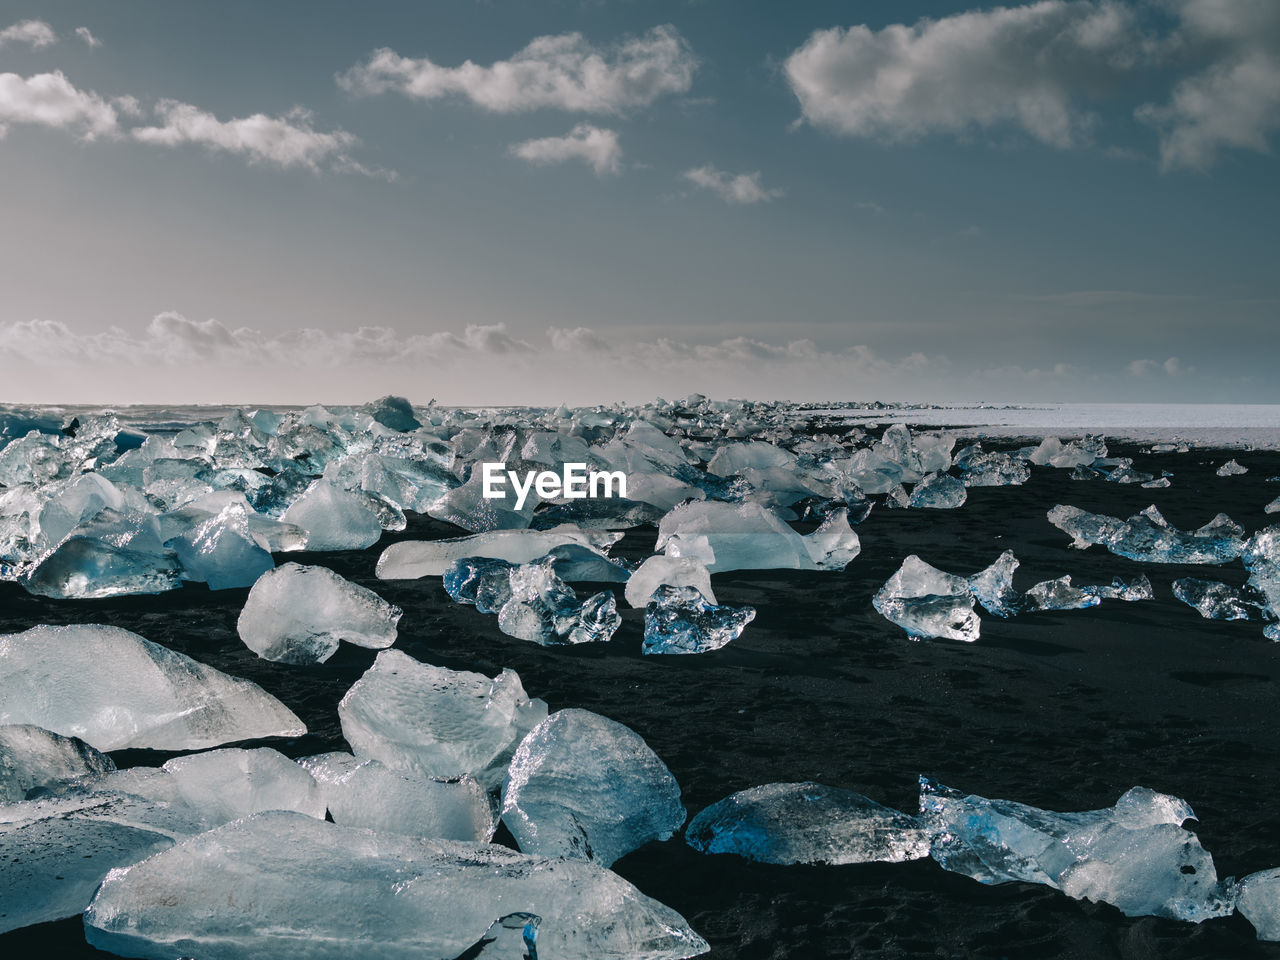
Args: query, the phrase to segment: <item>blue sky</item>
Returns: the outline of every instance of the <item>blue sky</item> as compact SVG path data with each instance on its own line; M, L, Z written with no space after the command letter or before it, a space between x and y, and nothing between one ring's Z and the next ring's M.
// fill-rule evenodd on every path
M806 399L1275 401L1278 189L1274 147L1280 127L1280 5L1270 0L1053 0L1003 7L937 2L456 2L427 4L0 2L0 380L4 402L351 402L394 391L420 401L583 403L700 393Z

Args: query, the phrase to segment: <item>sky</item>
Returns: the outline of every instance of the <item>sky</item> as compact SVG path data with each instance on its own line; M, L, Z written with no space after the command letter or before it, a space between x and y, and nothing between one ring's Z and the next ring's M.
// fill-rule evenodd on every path
M644 0L445 0L405 3L0 0L0 403L356 403L389 393L453 404L637 402L692 394L795 400L1277 402L1280 302L1280 4L1272 0L1046 0L1002 7L938 0Z

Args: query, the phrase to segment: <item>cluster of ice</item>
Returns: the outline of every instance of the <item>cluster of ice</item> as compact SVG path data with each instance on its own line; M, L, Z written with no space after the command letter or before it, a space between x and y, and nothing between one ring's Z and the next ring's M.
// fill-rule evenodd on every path
M738 637L757 614L754 608L711 604L695 586L676 587L663 584L653 592L646 606L642 652L646 654L697 654L719 649Z
M810 782L769 784L740 791L704 809L690 822L685 839L694 849L707 854L731 853L754 861L776 864L823 863L834 865L873 862L900 862L929 856L930 834L916 818L893 810L851 791Z
M639 735L625 726L584 709L565 709L550 715L525 737L512 757L502 791L502 819L523 852L545 856L589 859L606 866L651 840L667 840L683 825L687 814L680 801L681 790L665 765Z
M1072 547L1083 550L1094 544L1104 545L1110 552L1130 559L1154 563L1220 564L1239 558L1244 548L1243 528L1221 512L1201 528L1187 532L1171 526L1154 505L1125 520L1103 515L1093 514L1073 506L1057 505L1048 512L1049 522L1073 537Z
M219 960L254 960L266 956L282 960L343 960L353 956L455 958L485 939L495 922L512 915L514 905L533 918L518 925L536 930L537 953L566 960L673 960L702 954L710 948L676 912L648 898L614 873L587 861L538 858L494 845L405 836L337 825L294 813L271 811L198 835L135 865L111 872L83 916L88 940L93 946L126 956L160 958L191 955Z
M878 613L907 631L912 638L942 638L972 642L980 636L980 620L975 610L975 601L994 616L1009 618L1022 612L1082 609L1098 605L1104 598L1131 601L1151 599L1154 595L1150 580L1144 574L1127 581L1117 577L1108 585L1073 586L1070 575L1035 584L1022 595L1013 586L1013 574L1019 564L1012 551L1005 551L992 565L967 578L944 572L913 555L907 557L900 568L873 597L872 604Z
M252 682L230 676L120 628L94 625L38 626L18 634L0 635L0 724L32 724L62 735L77 737L101 751L135 748L178 750L202 749L230 742L265 737L296 737L306 733L306 726L282 703Z
M583 601L578 600L576 592L555 573L555 558L549 556L528 563L512 564L504 560L469 556L456 561L445 571L443 582L446 592L457 602L476 606L481 613L496 613L499 629L510 636L548 646L608 641L622 622L616 608L616 598L611 590L602 591Z
M246 646L265 659L289 663L317 663L326 661L336 652L341 640L365 647L379 649L391 646L396 638L401 609L388 603L372 591L350 582L326 568L289 563L267 571L254 583L237 622L239 636Z

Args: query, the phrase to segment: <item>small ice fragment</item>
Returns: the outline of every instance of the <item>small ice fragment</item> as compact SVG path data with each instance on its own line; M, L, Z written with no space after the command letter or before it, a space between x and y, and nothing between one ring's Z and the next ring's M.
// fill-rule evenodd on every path
M909 506L913 508L946 509L954 509L963 505L967 498L967 491L964 483L956 478L944 473L926 475L913 489L909 501Z
M0 724L0 802L23 801L31 790L66 780L106 773L115 769L114 761L79 738L63 736L30 724Z
M978 602L990 613L1006 619L1017 614L1022 608L1022 597L1012 586L1013 575L1019 564L1012 550L1006 550L996 561L978 573L967 578L968 585Z
M716 606L709 602L695 586L674 586L662 584L652 593L645 609L644 638L642 652L646 654L697 654L719 649L738 637L757 614L753 607Z
M1166 488L1172 485L1170 478L1166 476L1147 481L1141 484L1142 487L1147 489Z
M592 860L604 867L651 840L668 840L685 822L686 812L680 801L681 790L666 766L638 734L622 724L586 710L571 708L555 712L526 735L513 755L502 791L502 819L524 853Z
M1082 609L1098 605L1101 601L1101 597L1091 589L1072 587L1070 574L1054 580L1037 583L1025 593L1024 598L1027 609L1047 611Z
M1241 465L1234 458L1224 463L1215 471L1217 476L1222 477L1227 477L1241 475L1248 472L1248 468Z
M880 588L871 602L878 613L904 629L913 638L944 638L972 642L978 639L980 628L979 618L973 610L975 598L966 579L946 573L928 564L915 555L910 555L903 562L902 567Z
M717 602L713 593L709 573L705 565L695 558L657 555L647 558L632 575L627 584L624 595L627 602L632 608L644 608L658 587L664 584L675 587L695 587L708 602L713 604Z
M1231 620L1250 620L1249 605L1238 589L1225 583L1191 578L1182 578L1174 581L1172 585L1174 594L1179 600L1194 608L1204 619Z
M754 861L775 864L822 863L834 865L873 862L901 862L929 856L930 834L917 818L883 806L852 791L806 782L768 784L740 791L704 809L689 823L685 838L692 848L707 854L731 853Z

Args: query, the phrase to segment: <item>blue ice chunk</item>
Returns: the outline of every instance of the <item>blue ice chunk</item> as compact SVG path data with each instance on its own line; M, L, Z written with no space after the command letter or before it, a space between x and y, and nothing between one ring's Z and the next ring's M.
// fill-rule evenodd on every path
M753 607L735 607L711 604L696 587L661 584L653 592L646 606L643 654L683 654L702 653L721 648L738 637L757 614Z

